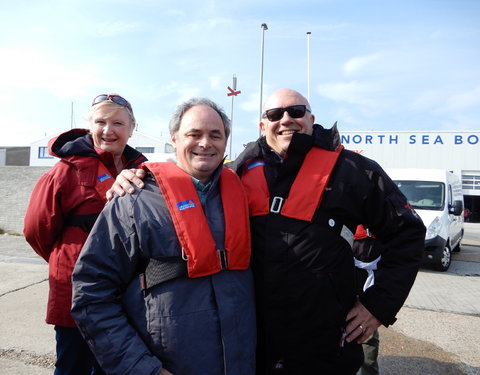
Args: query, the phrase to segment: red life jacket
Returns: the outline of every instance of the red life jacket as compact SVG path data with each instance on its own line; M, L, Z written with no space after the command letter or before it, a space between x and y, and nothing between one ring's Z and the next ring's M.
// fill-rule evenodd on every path
M224 168L221 173L219 184L220 194L223 206L225 221L225 243L226 263L222 257L223 249L217 248L191 177L174 163L168 162L164 163L146 163L142 166L153 174L159 186L165 200L175 228L183 253L187 259L188 276L192 278L209 275L219 272L223 269L234 270L243 270L248 269L251 251L249 222L247 200L243 188L237 175L231 170Z
M331 173L341 151L344 146L340 146L334 151L330 151L320 148L312 148L306 156L291 188L287 198L279 197L274 197L270 206L270 195L264 172L264 161L259 159L252 159L246 163L242 177L242 182L246 190L249 202L250 216L266 215L270 213L278 213L284 216L292 218L311 222L315 212L320 204Z

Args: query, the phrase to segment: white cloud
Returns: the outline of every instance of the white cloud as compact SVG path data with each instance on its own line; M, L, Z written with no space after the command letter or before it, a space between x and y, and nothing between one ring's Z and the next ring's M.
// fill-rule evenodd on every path
M102 82L99 74L96 68L88 65L69 66L57 64L54 57L33 48L13 48L7 49L0 49L0 53L3 57L0 61L0 79L3 89L9 88L10 89L45 89L55 96L61 98L70 97L82 92L88 87L94 84L98 84Z
M439 129L446 130L458 129L465 130L473 130L478 131L479 125L478 120L474 117L467 115L458 114L454 114L446 119L440 121L440 125Z
M128 34L138 29L138 24L134 23L129 23L121 22L115 21L117 22L100 23L96 23L88 25L88 28L83 31L89 32L87 33L96 37L115 37L123 35Z
M413 100L411 108L414 110L419 111L435 110L438 108L444 108L445 103L447 95L447 92L444 90L428 90L423 92L422 92Z
M174 80L165 83L158 88L150 88L147 96L158 98L168 98L177 104L191 98L199 95L201 91L200 88L191 86L188 83Z
M251 94L245 95L246 97L247 98L242 100L240 106L241 109L247 112L252 112L259 111L259 105L260 107L259 98L259 93L253 93Z
M381 91L380 85L374 82L364 82L353 80L354 81L332 83L322 84L317 87L317 92L322 96L338 102L346 102L352 104L370 107L377 106L377 102L374 98L377 93Z
M201 96L201 94L202 90L200 88L196 87L190 87L184 86L177 89L178 101L178 105L179 104L192 98L192 97L196 97Z
M344 64L343 68L345 75L350 76L359 73L368 68L375 62L380 59L382 55L379 53L375 53L370 55L354 57L349 60Z
M213 90L218 89L221 87L220 84L222 80L220 76L210 76L209 78L210 88Z
M458 115L459 112L478 108L480 105L480 86L477 86L472 89L456 93L452 93L452 89L430 90L422 93L413 101L412 109L422 111L429 110L437 114L443 114L450 113L454 116Z
M450 96L447 100L447 105L450 110L460 110L472 108L476 107L476 108L480 107L480 85L471 90L463 92Z

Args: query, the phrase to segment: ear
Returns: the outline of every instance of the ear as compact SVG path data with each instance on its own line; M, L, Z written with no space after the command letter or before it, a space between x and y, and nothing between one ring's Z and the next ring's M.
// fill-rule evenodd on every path
M173 134L170 139L172 144L173 144L174 148L176 148L176 139L175 134Z
M266 124L262 121L259 122L259 127L261 131L262 135L264 135L264 131L266 126Z

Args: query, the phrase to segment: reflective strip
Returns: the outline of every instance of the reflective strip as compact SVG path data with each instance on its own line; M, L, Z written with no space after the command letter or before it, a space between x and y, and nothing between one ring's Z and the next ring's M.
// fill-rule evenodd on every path
M340 236L344 239L349 243L350 247L353 247L354 236L353 232L346 226L344 224L340 233Z

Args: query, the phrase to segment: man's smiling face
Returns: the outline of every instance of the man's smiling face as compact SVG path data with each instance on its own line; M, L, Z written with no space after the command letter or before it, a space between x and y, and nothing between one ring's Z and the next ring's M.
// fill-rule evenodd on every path
M199 180L203 183L207 183L210 179L211 175L223 160L227 141L224 124L219 114L213 108L203 105L197 105L185 112L182 118L179 129L172 138L177 154L177 165L186 172Z
M284 111L282 118L277 121L270 121L267 117L263 118L259 124L269 146L279 154L285 156L292 137L293 133L297 132L311 135L315 117L309 111L305 111L304 117L298 118L292 118L287 111ZM307 99L297 92L289 89L282 89L277 91L268 98L263 109L268 110L274 108L283 108L296 105L309 105Z

